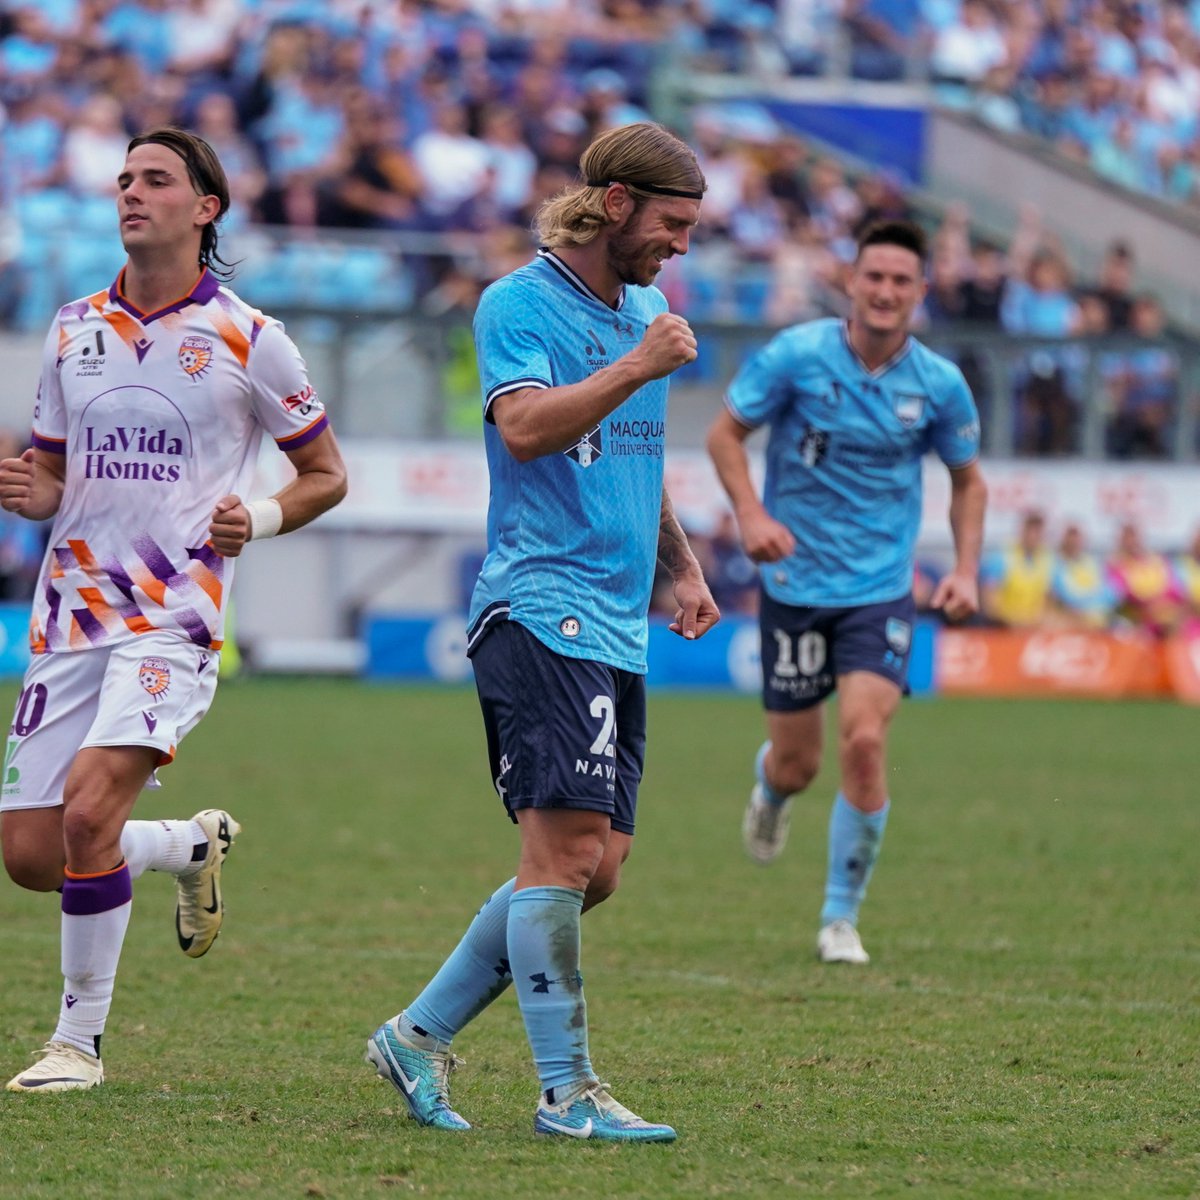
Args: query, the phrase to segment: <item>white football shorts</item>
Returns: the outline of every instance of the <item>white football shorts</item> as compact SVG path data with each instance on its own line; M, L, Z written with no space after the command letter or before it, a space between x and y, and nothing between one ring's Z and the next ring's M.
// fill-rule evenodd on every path
M105 648L36 655L27 670L7 742L0 799L0 810L61 806L66 778L77 751L85 747L139 745L159 750L159 767L172 761L177 745L199 722L210 707L217 685L219 653L157 630Z

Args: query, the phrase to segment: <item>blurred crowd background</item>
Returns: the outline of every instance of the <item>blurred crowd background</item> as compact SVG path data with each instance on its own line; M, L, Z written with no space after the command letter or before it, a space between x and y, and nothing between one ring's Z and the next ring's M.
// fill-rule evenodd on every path
M1181 421L1196 408L1195 331L1181 328L1140 274L1138 245L1116 235L1086 278L1029 204L1004 237L979 227L967 207L919 199L894 169L837 155L751 103L711 100L669 116L655 86L664 69L759 80L852 79L865 88L918 81L938 103L1025 138L1122 189L1186 211L1200 204L1200 0L304 0L5 0L0 5L0 328L39 334L59 302L103 287L123 261L112 212L114 184L131 133L172 122L198 130L220 153L235 199L224 230L241 260L236 289L266 309L468 317L483 286L529 256L531 216L541 201L575 180L579 152L601 128L646 118L671 120L696 148L709 184L693 252L663 272L663 290L692 323L734 324L757 332L846 308L843 285L858 229L880 215L913 216L931 233L930 292L919 321L921 336L960 363L979 399L985 430L997 405L1005 406L1009 442L989 451L1031 457L1078 455L1087 414L1096 412L1092 452L1116 460L1195 459L1196 446ZM1146 575L1118 565L1139 539L1134 530L1094 561L1095 596L1079 608L1078 530L1056 530L1052 546L1043 523L1021 612L1099 622L1136 617L1130 579ZM1014 550L988 568L990 616L1019 624L1011 597L1020 555ZM1196 544L1169 569L1177 612L1196 611ZM745 575L730 529L710 537L715 571ZM985 352L1001 335L1016 347L998 375ZM470 343L450 338L461 380L471 375ZM721 369L701 361L692 378L718 383Z

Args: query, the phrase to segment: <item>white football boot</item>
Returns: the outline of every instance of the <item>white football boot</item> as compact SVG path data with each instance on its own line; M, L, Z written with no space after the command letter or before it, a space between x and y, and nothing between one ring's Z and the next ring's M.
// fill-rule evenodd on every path
M817 940L817 955L823 963L846 963L862 965L869 962L869 956L863 947L858 933L854 925L848 919L842 918L831 922L820 930Z
M743 817L742 830L744 848L750 858L761 865L768 865L781 853L787 840L790 824L791 798L786 799L782 804L773 804L765 799L761 784L756 783L751 792Z
M229 850L240 831L240 825L226 812L217 808L198 812L192 819L201 826L208 838L208 850L205 860L198 870L177 877L176 930L180 949L190 957L197 958L207 953L219 933L223 919L224 907L220 883L222 867Z
M103 1069L101 1060L68 1043L50 1040L37 1054L41 1056L38 1062L9 1081L6 1087L9 1092L57 1092L88 1089L103 1084Z

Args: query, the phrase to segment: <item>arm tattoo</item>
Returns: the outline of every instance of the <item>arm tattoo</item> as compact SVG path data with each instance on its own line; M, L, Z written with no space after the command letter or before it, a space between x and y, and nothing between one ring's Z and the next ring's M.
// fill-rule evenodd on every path
M676 516L668 493L664 489L662 495L658 549L658 558L675 579L697 564L686 536Z

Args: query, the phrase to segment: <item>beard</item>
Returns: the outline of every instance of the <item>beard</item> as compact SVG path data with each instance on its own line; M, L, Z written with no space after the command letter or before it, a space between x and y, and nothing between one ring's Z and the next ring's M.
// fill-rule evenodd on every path
M657 275L657 263L653 260L651 244L640 235L638 217L636 213L629 217L621 228L610 236L608 244L608 262L617 277L626 285L649 286Z

